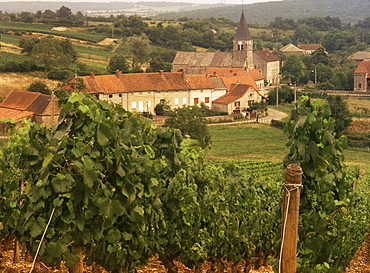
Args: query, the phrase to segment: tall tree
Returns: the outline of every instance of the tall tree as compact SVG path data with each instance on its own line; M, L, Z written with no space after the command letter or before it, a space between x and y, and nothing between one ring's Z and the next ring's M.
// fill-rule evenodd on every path
M129 71L129 65L125 56L121 54L112 56L109 62L107 68L108 73L112 74L116 72L118 70L124 73L130 72Z
M293 82L301 83L300 82L304 76L303 68L304 70L304 64L302 60L299 56L293 54L286 58L283 68L282 66L282 73L284 77L285 78Z
M146 35L147 34L142 34L139 36L133 36L128 38L126 43L127 45L127 49L128 53L132 56L132 66L134 67L138 66L140 67L147 59L148 58L151 51L150 41Z
M165 121L165 125L171 128L179 129L183 135L188 135L192 138L198 141L199 145L203 148L209 147L211 143L211 136L208 129L207 120L203 117L205 116L203 108L197 105L193 105L175 109L173 110L169 110L167 114L170 117Z
M341 96L328 96L327 99L329 105L331 110L331 115L335 120L335 132L337 137L341 136L351 124L352 120L350 116L350 112L346 103Z

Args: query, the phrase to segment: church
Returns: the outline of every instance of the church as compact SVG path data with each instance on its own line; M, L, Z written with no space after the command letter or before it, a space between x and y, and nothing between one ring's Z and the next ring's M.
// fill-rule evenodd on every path
M264 76L267 83L277 84L278 82L280 70L280 59L267 50L264 50L253 52L253 38L251 37L247 22L243 10L239 21L235 36L232 42L233 46L232 52L177 52L174 60L172 64L172 72L184 72L188 75L201 74L205 74L208 68L240 68L247 70L257 69Z

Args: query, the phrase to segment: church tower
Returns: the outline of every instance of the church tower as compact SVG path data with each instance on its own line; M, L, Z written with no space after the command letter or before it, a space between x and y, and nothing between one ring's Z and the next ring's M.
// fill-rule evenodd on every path
M242 13L235 36L233 40L233 67L245 67L252 68L254 67L253 56L253 40L250 34L248 26L245 17L243 10Z

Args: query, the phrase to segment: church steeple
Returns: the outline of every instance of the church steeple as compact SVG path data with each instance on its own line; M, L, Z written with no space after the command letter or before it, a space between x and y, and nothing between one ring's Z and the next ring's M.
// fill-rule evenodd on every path
M235 66L254 68L253 55L253 40L250 34L248 26L245 17L243 9L242 11L241 18L240 18L235 36L233 40L233 62Z
M253 40L250 34L248 26L245 18L244 11L242 11L242 14L238 24L238 28L237 29L236 34L233 40L241 41L242 40Z

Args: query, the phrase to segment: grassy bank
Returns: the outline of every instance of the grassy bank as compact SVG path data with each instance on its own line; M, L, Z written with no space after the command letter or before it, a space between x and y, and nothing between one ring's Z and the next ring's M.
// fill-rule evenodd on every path
M223 126L222 125L210 127L210 132L212 136L212 147L208 154L208 159L239 160L253 160L274 161L272 162L282 161L283 158L288 151L285 145L287 138L283 131L265 124L237 124L233 125ZM370 153L369 149L351 148L345 151L345 160L348 164L359 165L363 171L367 166L370 166Z

